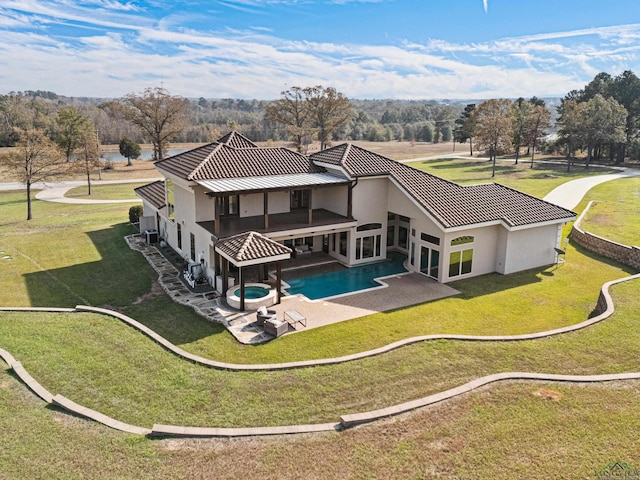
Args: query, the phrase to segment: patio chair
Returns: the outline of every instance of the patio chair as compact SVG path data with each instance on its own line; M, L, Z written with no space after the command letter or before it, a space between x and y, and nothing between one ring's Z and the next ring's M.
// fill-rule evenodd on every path
M257 310L256 315L256 324L259 326L264 326L265 320L276 320L277 316L276 311L272 310L268 310L263 306Z
M289 325L286 321L280 321L275 318L271 319L265 320L263 325L265 333L278 337L286 333L287 333Z

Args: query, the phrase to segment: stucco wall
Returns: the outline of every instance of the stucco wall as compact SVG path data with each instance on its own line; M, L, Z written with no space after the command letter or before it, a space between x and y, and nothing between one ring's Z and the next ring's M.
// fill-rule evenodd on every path
M346 216L348 207L348 187L344 186L332 187L317 189L313 190L312 199L313 208L318 209L325 209L340 215Z
M554 223L553 225L544 226L509 232L509 237L506 250L506 255L504 263L504 271L500 273L508 274L555 263L556 257L556 253L554 249L557 245L558 237L558 229L563 227Z
M469 229L448 233L444 239L443 243L441 256L446 268L442 273L444 282L446 282L494 272L496 271L497 245L499 242L500 230L504 230L503 226L496 225L492 225L478 228ZM467 274L449 277L448 265L451 252L467 250L473 248L473 255L471 272ZM475 241L466 244L451 246L451 241L456 238L465 236L472 236Z

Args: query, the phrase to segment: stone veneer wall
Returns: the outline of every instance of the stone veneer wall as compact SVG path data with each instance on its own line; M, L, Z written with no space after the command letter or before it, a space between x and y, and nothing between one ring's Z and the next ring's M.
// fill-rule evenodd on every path
M596 235L586 231L580 227L583 218L594 201L591 201L574 224L570 235L571 239L583 247L591 251L637 269L640 269L640 247L624 245Z

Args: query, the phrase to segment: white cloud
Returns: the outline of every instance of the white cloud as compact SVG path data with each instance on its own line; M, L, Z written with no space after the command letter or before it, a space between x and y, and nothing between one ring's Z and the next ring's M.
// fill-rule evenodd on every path
M67 95L98 96L118 96L162 83L173 93L191 97L211 97L276 98L286 85L332 85L349 97L442 98L474 98L561 95L588 82L595 74L612 66L623 70L637 64L640 53L640 25L636 24L506 38L480 43L458 44L436 39L423 43L407 42L386 45L340 44L329 42L291 41L280 38L264 27L254 26L244 30L196 31L184 28L190 18L181 14L154 19L141 14L135 3L111 0L89 0L85 1L53 0L45 4L34 0L0 0L0 22L0 91L44 89ZM45 36L49 22L83 28L80 35ZM241 8L260 7L281 0L226 0ZM105 15L95 15L95 6L105 9Z

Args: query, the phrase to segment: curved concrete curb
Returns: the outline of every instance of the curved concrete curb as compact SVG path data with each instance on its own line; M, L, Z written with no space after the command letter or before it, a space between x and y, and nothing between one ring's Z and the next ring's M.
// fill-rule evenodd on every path
M148 327L126 315L115 311L98 307L78 305L73 309L49 309L21 307L1 307L0 311L39 311L90 312L110 316L118 319L143 333L176 355L201 365L220 369L236 371L256 371L277 370L312 367L343 363L383 354L399 348L421 342L436 340L452 340L492 342L519 341L539 339L576 331L588 327L605 319L612 315L615 309L609 290L612 285L640 278L640 273L608 282L602 286L596 309L602 313L594 317L577 324L546 331L519 335L491 336L481 336L454 334L434 334L407 338L386 345L379 348L339 357L281 363L263 364L237 364L212 360L188 352L173 344Z
M319 424L265 427L229 428L176 426L156 424L150 429L127 424L80 405L60 395L54 396L37 382L8 351L0 349L0 355L16 374L31 390L48 403L57 405L74 414L89 418L112 428L134 434L154 436L225 437L259 436L336 431L396 415L444 401L497 381L522 380L548 381L582 383L640 379L640 372L597 375L568 375L522 372L505 372L481 377L454 388L404 403L372 411L340 416L340 422ZM615 310L609 290L611 285L639 278L640 273L605 283L602 287L597 307L604 312L595 317L576 325L539 333L514 336L493 336L477 337L465 335L432 335L402 340L378 349L349 356L312 361L259 365L240 365L217 362L191 354L177 347L147 327L125 315L110 310L86 306L78 306L74 309L18 308L1 308L0 311L80 311L106 314L119 319L146 334L171 351L182 357L204 365L231 370L259 370L295 368L342 362L379 354L406 345L420 341L436 339L446 339L492 341L509 341L542 338L578 330L608 318Z
M522 372L505 372L478 378L460 386L435 394L412 401L373 411L341 416L341 425L345 428L349 428L359 424L366 423L401 414L419 408L431 405L477 389L485 385L499 381L520 380L548 381L578 383L606 382L620 380L640 380L640 372L617 374L589 375L568 375Z
M338 431L411 411L420 408L432 405L472 391L488 384L503 381L521 380L581 383L606 382L620 380L640 380L640 372L596 375L568 375L522 372L505 372L481 377L454 388L415 400L373 411L342 415L339 423L332 423L262 427L231 428L178 426L154 424L152 429L126 424L106 415L78 404L61 395L54 396L32 378L21 365L5 350L0 349L0 355L9 365L24 383L48 403L55 405L75 415L86 417L111 428L128 433L153 437L219 437L232 438L252 436L267 436Z
M602 286L597 309L603 313L577 324L546 331L519 335L495 336L482 336L447 334L436 334L413 337L397 341L379 348L339 357L312 360L267 364L237 364L217 361L201 357L185 351L170 342L146 326L123 314L106 309L88 306L77 306L76 311L85 311L112 316L141 331L172 352L181 357L202 365L220 369L242 371L256 371L289 369L338 364L383 354L402 347L421 342L435 340L494 341L518 341L539 339L580 330L599 322L611 316L615 310L609 290L611 286L615 284L640 278L640 274L638 274L607 282Z

